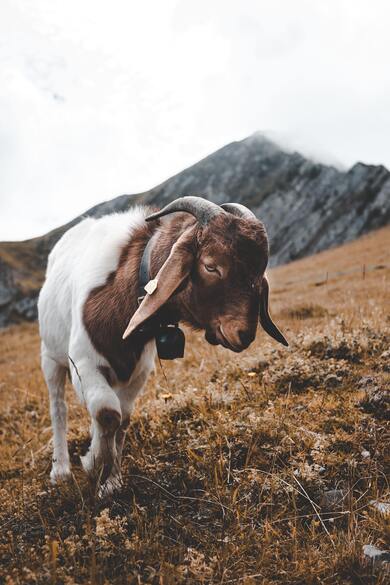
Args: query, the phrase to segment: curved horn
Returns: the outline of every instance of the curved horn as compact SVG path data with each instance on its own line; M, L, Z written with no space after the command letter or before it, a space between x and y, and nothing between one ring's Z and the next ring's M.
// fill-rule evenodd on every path
M254 213L245 206L241 204L237 203L225 203L219 206L233 215L246 219L257 219Z
M204 226L208 224L211 219L217 215L225 212L216 204L201 197L193 196L186 196L177 199L174 201L168 204L161 210L146 217L146 221L151 221L168 214L176 212L187 212L191 214L196 218L200 225Z

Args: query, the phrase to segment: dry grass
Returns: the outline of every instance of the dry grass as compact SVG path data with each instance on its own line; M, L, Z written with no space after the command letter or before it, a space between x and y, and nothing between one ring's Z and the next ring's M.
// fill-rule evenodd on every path
M69 387L70 417L70 446L74 467L74 482L56 489L48 483L51 451L47 396L39 366L39 343L36 325L22 325L0 333L0 432L1 438L0 583L32 583L97 584L110 583L235 583L326 584L385 583L386 577L363 562L362 545L370 543L386 550L390 539L389 521L370 505L372 498L389 502L389 400L385 390L390 378L387 292L390 273L388 267L367 271L364 281L358 267L389 264L390 232L388 228L344 247L272 271L273 312L292 344L288 350L279 347L259 331L258 340L247 352L238 355L207 345L199 334L187 334L186 359L163 364L165 377L159 367L138 403L125 450L123 491L111 501L99 501L80 470L78 456L87 446L88 420ZM344 498L333 510L326 507L323 498L324 491L335 488L344 490ZM357 267L357 271L335 277L332 273Z

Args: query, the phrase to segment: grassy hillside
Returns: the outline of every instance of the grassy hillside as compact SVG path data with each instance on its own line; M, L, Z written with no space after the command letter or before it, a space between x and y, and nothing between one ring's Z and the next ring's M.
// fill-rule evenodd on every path
M84 583L155 583L333 584L386 583L385 571L373 568L362 556L362 545L372 544L383 550L390 549L390 519L375 509L372 500L389 502L390 400L387 390L390 379L389 329L390 229L383 229L352 243L271 271L273 314L291 343L288 350L277 345L260 330L255 345L240 355L207 345L200 334L187 333L186 359L158 366L137 406L126 445L123 490L111 501L99 501L79 468L79 455L86 449L89 422L69 386L70 448L74 465L74 481L62 487L51 487L48 480L51 452L48 401L39 365L39 342L36 324L25 324L0 332L0 496L0 582L10 584L49 583L79 584ZM328 490L342 490L341 501L333 502Z

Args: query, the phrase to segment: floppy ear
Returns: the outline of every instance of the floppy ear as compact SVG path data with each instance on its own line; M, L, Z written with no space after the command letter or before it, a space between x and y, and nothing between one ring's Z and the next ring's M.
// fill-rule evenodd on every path
M169 300L178 288L189 275L194 261L195 251L193 243L195 232L195 226L194 225L182 234L172 248L170 254L153 281L158 285L145 296L137 310L132 317L123 335L123 339L129 336L137 328L148 319Z
M286 346L289 345L287 341L276 325L275 325L270 316L268 307L269 301L269 283L266 275L264 275L261 285L260 302L259 320L261 325L266 332L277 341L281 343Z

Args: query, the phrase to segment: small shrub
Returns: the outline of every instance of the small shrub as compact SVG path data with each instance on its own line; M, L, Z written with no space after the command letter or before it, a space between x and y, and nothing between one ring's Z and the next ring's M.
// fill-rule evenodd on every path
M328 313L327 309L319 305L315 304L305 304L286 309L282 311L282 316L293 319L302 320L313 318L320 318L325 317Z

